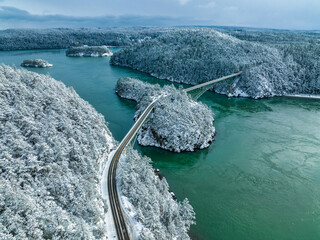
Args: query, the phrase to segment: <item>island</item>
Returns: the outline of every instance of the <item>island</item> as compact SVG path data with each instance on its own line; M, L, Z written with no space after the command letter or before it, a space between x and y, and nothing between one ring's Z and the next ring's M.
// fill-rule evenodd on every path
M154 99L159 98L149 119L142 127L137 136L137 140L140 145L147 146L152 146L175 152L192 151L199 149L203 149L209 146L214 139L215 131L213 113L204 103L194 101L183 89L177 89L172 85L167 85L162 88L158 85L152 85L141 81L137 79L127 77L119 79L116 86L116 92L120 97L133 100L138 103L136 113L133 119L137 120L144 110Z
M66 52L66 56L73 57L83 57L81 56L88 57L100 57L109 56L113 55L113 54L110 49L106 46L90 46L84 45L86 46L74 47L70 47Z
M261 35L261 42L242 40L230 35L211 29L176 29L153 39L148 39L140 43L134 44L114 54L109 62L113 65L127 67L147 73L158 78L180 83L195 85L242 71L241 75L228 82L217 83L214 88L215 92L235 97L241 97L260 98L278 96L284 96L290 94L320 94L319 45L310 43L301 36L299 41L289 44L275 39L270 43Z
M45 60L41 59L34 59L32 60L24 60L21 64L22 67L26 67L41 68L51 67L54 66Z

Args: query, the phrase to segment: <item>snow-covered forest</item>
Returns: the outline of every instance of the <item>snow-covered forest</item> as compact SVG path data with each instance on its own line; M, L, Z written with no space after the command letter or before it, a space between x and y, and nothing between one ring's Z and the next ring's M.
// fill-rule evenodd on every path
M103 45L112 46L126 46L136 42L140 42L148 38L154 38L167 29L149 28L138 27L130 28L118 27L120 28L106 28L102 29L90 28L73 29L65 28L43 29L9 29L0 31L0 50L16 50L39 49L57 49L68 48L74 46L88 45L91 46L99 46Z
M45 60L41 59L30 59L28 60L24 60L21 64L22 67L27 67L44 68L54 66Z
M125 66L145 72L162 79L194 85L233 73L243 71L240 77L236 78L232 86L233 93L229 93L230 85L223 83L216 85L215 91L233 96L240 96L257 98L297 93L320 94L320 73L318 69L320 62L320 54L314 54L320 51L320 44L300 43L289 45L279 44L275 46L270 44L264 44L253 41L241 40L235 37L210 29L178 29L163 34L157 38L138 43L122 50L112 56L110 63L114 65Z
M66 52L66 56L75 57L83 57L81 56L88 57L95 57L110 56L113 54L109 49L107 46L80 46L78 47L70 47Z
M286 44L294 45L299 44L320 44L320 31L305 31L283 30L265 29L261 29L238 27L221 27L219 28L215 28L215 30L231 35L241 40L245 40L254 42L258 42L271 45Z
M213 125L213 112L205 105L200 102L194 101L186 92L181 89L177 89L173 86L165 86L162 88L158 85L152 85L133 78L123 78L118 80L116 87L116 91L119 96L138 102L135 117L136 121L145 108L151 103L153 99L162 95L163 97L156 102L153 113L151 113L149 119L142 127L138 134L137 139L138 143L144 146L154 146L175 152L190 151L206 148L214 140L215 129Z
M88 103L80 98L74 90L46 75L41 75L25 70L19 70L1 64L0 69L0 239L107 239L105 211L110 211L102 197L100 186L102 170L110 152L115 149L116 143L107 127L104 118ZM194 213L187 200L179 203L171 199L166 180L160 181L154 174L149 158L142 158L135 150L128 150L126 159L121 160L118 181L125 199L131 204L131 210L136 212L135 219L140 225L140 239L170 239L173 235L179 239L188 239L187 231L194 220Z
M114 142L102 116L95 111L90 105L79 97L72 88L67 88L61 83L45 75L40 75L24 70L19 70L4 65L0 67L0 123L0 239L101 239L105 237L106 233L104 229L104 216L106 208L100 193L100 167L102 154L109 151L114 146Z
M121 159L118 170L119 178L118 184L120 187L123 202L129 201L126 207L126 210L136 223L136 230L140 240L165 240L170 239L185 240L190 239L188 233L190 225L194 224L195 214L187 199L179 203L173 199L169 191L169 186L165 178L160 179L154 172L151 166L151 159L147 157L142 157L135 149L127 148L127 156Z

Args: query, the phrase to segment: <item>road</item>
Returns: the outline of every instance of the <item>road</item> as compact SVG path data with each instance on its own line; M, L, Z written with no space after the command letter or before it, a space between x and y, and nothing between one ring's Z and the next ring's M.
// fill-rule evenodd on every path
M111 209L115 227L117 234L119 240L130 240L129 232L127 228L124 214L119 200L119 196L117 191L116 176L116 171L119 160L121 155L123 151L131 141L137 133L153 109L155 103L162 97L165 95L162 95L149 104L148 106L141 115L121 142L117 148L113 157L110 164L108 172L108 192L110 204ZM237 76L241 74L240 72L234 74L214 80L204 83L185 89L186 93L187 92L216 83L229 78Z
M128 240L130 239L125 220L123 211L121 207L117 190L116 177L116 171L117 167L121 154L126 147L137 133L150 113L153 109L154 105L160 97L159 97L150 104L145 110L118 146L109 166L108 177L108 192L110 204L111 209L117 234L119 240Z
M242 72L241 70L240 72L229 75L218 79L213 80L200 84L193 86L184 90L187 92L189 92L196 89L210 85L227 79L240 75Z

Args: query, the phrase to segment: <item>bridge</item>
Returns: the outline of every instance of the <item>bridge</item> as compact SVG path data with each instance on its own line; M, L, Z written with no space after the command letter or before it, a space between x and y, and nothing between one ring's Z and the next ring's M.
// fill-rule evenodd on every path
M117 236L119 240L130 240L130 238L126 223L125 215L122 208L119 200L119 196L117 191L116 178L116 171L119 160L122 153L129 144L135 137L145 121L146 121L149 115L152 111L156 102L164 96L160 96L152 101L144 111L120 143L115 152L112 158L111 162L109 166L107 181L108 181L108 195L113 218ZM195 90L201 89L200 94L197 92L196 99L202 95L206 91L211 88L213 84L237 76L241 74L241 72L233 74L217 79L207 82L185 89L185 91L189 93Z
M195 96L192 97L196 100L203 94L203 93L212 88L213 84L238 76L243 72L241 71L227 76L226 76L213 80L203 83L193 86L189 88L185 89L185 91L189 93L193 91L194 93L195 91ZM229 92L231 91L229 88ZM196 91L199 90L201 91Z

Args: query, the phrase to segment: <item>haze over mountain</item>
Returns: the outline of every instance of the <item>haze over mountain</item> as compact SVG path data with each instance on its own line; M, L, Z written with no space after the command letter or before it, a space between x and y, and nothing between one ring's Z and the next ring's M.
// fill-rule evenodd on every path
M27 1L13 0L0 0L0 29L13 28L76 27L95 27L118 26L164 26L197 25L236 26L289 29L302 29L309 30L320 29L320 15L317 13L320 8L320 2L315 0L297 1L281 0L259 1L241 0L243 1L231 0L226 1L220 0L155 0L151 1L147 0L127 1L129 0L109 1L96 0L92 1L86 0L56 1L50 0L46 1L34 0Z

